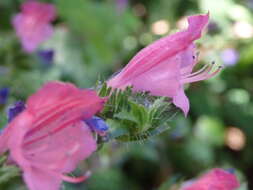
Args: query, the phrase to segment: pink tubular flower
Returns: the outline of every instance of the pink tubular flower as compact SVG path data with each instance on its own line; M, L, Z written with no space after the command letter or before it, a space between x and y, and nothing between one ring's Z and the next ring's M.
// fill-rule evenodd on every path
M53 31L52 25L49 23L54 20L56 16L56 11L54 6L50 4L37 2L35 1L27 1L22 5L21 9L21 13L18 14L14 17L12 22L14 27L16 31L17 36L21 39L22 45L25 51L29 52L33 52L38 46L40 44L44 41L46 40L52 35Z
M163 38L146 47L138 53L118 75L109 80L107 84L113 88L118 88L123 89L128 86L133 86L133 91L149 91L151 95L160 96L166 96L172 98L175 105L183 110L184 114L187 115L189 108L189 102L184 92L183 85L185 84L207 79L213 76L220 71L220 68L213 72L211 72L213 66L206 66L198 71L192 73L193 68L197 62L195 52L194 53L195 47L193 41L201 37L201 33L207 24L208 23L209 15L204 15L188 16L189 27L185 30Z
M85 175L81 177L73 178L63 174L73 171L78 163L91 155L96 149L96 142L93 137L89 128L82 120L91 118L94 114L102 109L105 100L98 97L94 91L90 90L83 90L76 88L73 84L58 82L48 82L37 92L28 99L25 109L14 118L0 136L0 153L10 150L10 159L17 163L23 171L23 176L26 183L30 190L59 190L62 179L69 182L82 182L87 176Z
M184 185L180 190L235 190L240 186L238 181L235 175L225 170L217 168L215 168L210 171L202 176L198 179L189 184Z

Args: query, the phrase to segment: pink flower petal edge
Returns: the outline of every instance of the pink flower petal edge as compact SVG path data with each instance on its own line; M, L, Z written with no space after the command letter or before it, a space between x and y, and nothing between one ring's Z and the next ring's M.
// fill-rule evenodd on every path
M225 170L219 168L215 168L210 171L202 176L198 179L197 180L190 183L186 183L180 190L212 190L210 189L217 190L236 190L240 185L235 175Z
M213 66L206 66L193 74L192 71L197 62L195 51L195 46L192 42L201 37L201 34L208 22L209 18L209 14L204 15L197 15L188 17L189 26L186 30L173 34L160 39L138 52L121 72L107 82L107 84L113 88L118 88L123 89L129 86L133 86L133 91L148 91L151 95L158 96L166 96L172 98L174 103L177 107L181 108L185 115L186 116L189 110L189 101L187 97L184 93L183 86L184 84L203 80L210 78L219 72L220 68L212 71Z
M23 176L29 190L58 190L62 180L77 183L87 179L87 173L83 176L74 178L65 175L74 170L79 162L89 157L96 149L96 142L92 134L90 129L83 120L90 118L96 113L100 111L103 107L105 100L97 96L96 92L91 90L83 90L76 88L73 84L58 82L49 82L28 99L26 109L12 120L0 136L0 153L10 150L10 159L14 161L23 171Z
M43 42L50 38L53 33L53 28L51 24L49 23L52 22L56 17L56 10L53 4L43 3L35 1L28 1L21 5L21 13L18 14L13 18L12 23L16 31L17 36L20 38L23 47L26 52L30 53L36 50L39 45Z

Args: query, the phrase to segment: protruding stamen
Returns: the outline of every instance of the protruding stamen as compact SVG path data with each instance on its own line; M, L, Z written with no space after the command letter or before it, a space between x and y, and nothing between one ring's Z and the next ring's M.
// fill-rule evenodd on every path
M72 177L64 175L61 176L62 180L72 183L80 183L84 181L88 178L90 177L91 173L92 172L88 171L82 176L78 177Z
M196 75L202 72L208 68L209 67L211 66L207 64L205 64L202 68L197 71L190 74L187 74L186 76L185 74L187 73L182 74L185 75L185 76L182 77L187 78L188 78Z
M196 75L196 74L192 77L183 78L181 81L183 83L190 83L199 81L211 78L212 77L218 73L219 73L222 68L222 66L219 66L218 69L217 68L214 72L210 73L209 73L213 67L213 63L212 65L207 68L209 69L207 69L203 72L200 74Z

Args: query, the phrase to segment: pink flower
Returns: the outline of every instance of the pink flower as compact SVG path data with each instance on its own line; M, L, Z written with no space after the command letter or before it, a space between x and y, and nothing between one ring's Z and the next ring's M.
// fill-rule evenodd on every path
M18 14L14 17L12 22L14 27L16 31L17 36L19 37L22 43L22 45L25 51L29 52L33 52L38 46L40 44L51 36L53 32L53 28L50 22L54 20L56 16L56 11L54 5L32 1L27 1L22 5L21 9L21 13Z
M28 99L26 109L17 115L4 130L0 137L0 153L10 150L10 160L14 161L23 171L23 177L30 190L58 190L62 180L73 182L80 182L88 176L82 176L78 178L72 178L63 174L73 171L77 164L91 155L96 149L96 142L93 137L89 128L83 120L91 118L96 113L102 109L105 100L98 97L94 91L90 90L80 90L73 85L68 83L56 82L48 82L37 92Z
M215 168L210 171L191 183L185 185L179 190L236 190L240 185L235 175L225 170L217 168Z
M189 102L184 92L183 85L185 84L207 79L215 75L220 69L220 68L213 72L211 72L212 66L206 66L198 71L192 73L193 68L197 63L193 41L201 37L201 33L207 24L208 23L209 15L204 15L188 16L189 27L185 30L163 38L157 41L140 51L128 64L120 73L110 80L108 81L108 85L114 88L118 88L123 89L128 86L133 86L133 91L149 91L151 95L160 96L166 96L172 98L175 105L183 110L184 114L187 115L189 108Z

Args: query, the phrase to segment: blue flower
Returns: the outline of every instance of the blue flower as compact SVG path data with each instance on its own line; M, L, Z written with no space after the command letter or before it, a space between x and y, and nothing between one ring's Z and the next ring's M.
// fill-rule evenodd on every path
M2 105L6 103L9 95L9 88L3 87L5 88L1 88L0 91L0 104L2 104Z
M99 117L95 116L94 116L90 119L86 119L85 122L91 129L93 131L103 136L107 132L109 128L105 121Z
M8 122L10 122L20 113L25 109L25 103L22 101L17 101L15 104L8 109L8 114L7 112L8 116Z
M40 59L41 63L46 66L50 66L52 64L54 55L54 51L50 49L51 50L44 50L38 51L38 52L37 54Z

